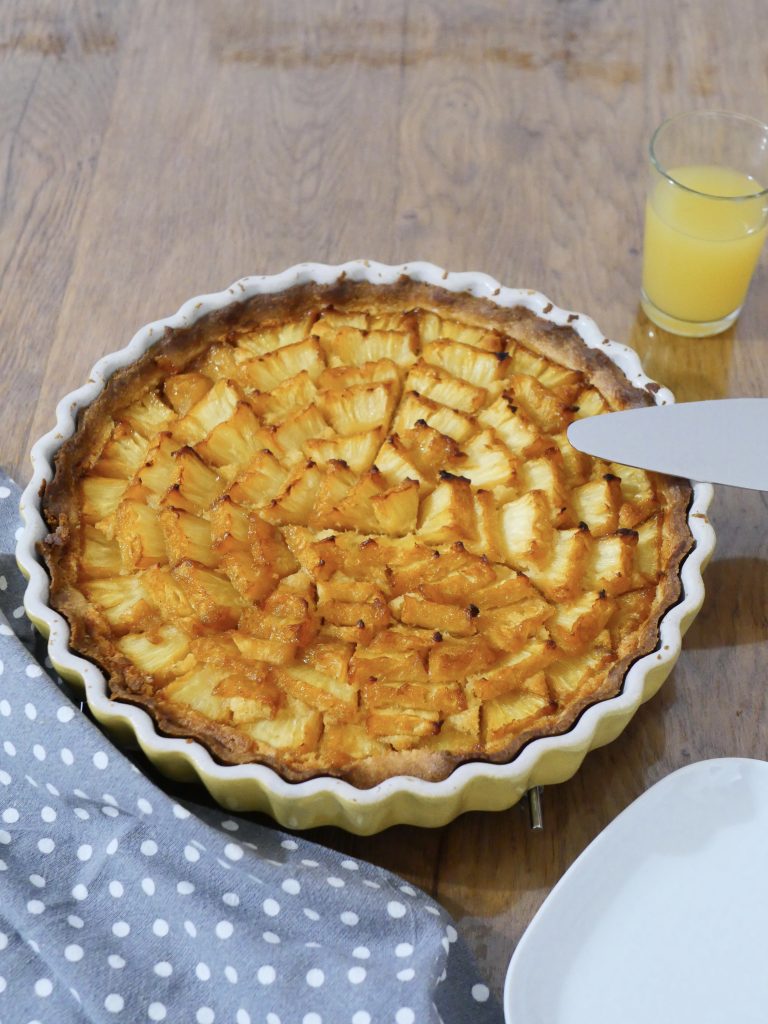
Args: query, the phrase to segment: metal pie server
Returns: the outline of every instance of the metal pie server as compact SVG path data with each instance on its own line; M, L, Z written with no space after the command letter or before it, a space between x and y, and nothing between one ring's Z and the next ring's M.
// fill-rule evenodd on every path
M695 480L768 492L768 398L740 398L654 406L599 415L575 421L567 429L568 440L576 449L609 461Z

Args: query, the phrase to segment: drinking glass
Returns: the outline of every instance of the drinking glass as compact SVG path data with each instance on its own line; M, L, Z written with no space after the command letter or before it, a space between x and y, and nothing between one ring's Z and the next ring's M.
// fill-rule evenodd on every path
M646 207L642 291L641 304L647 316L659 326L677 334L700 337L716 334L730 327L741 311L768 227L768 126L750 117L719 111L682 113L662 123L650 142L650 179Z

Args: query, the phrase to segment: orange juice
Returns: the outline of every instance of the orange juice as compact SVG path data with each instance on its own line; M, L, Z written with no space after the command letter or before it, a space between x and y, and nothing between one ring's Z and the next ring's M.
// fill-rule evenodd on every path
M743 302L766 234L765 197L754 195L764 187L750 176L726 167L701 165L677 167L667 172L674 182L661 176L651 189L646 208L643 281L644 296L655 308L653 319L661 323L658 313L667 314L670 330L675 330L674 319L690 323L716 322L738 312Z

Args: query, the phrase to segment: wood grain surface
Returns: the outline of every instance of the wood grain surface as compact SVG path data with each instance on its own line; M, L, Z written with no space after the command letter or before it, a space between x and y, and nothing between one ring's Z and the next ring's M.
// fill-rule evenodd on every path
M0 462L21 484L29 478L28 451L33 440L50 427L56 400L84 380L95 358L124 344L141 324L173 312L187 297L304 260L336 262L362 255L391 263L424 258L454 270L485 270L506 284L538 288L560 305L593 315L607 335L636 346L649 372L686 400L768 394L768 272L763 258L741 320L721 338L690 341L651 328L638 310L647 139L662 118L684 109L729 108L765 119L768 78L762 3L703 0L577 0L510 3L506 0L263 0L3 0L0 17ZM438 831L398 828L363 840L329 828L312 834L319 841L393 869L431 892L457 917L493 990L499 994L514 945L551 887L593 837L650 784L687 762L723 755L767 756L766 695L768 655L768 504L764 494L722 489L712 508L719 548L706 576L708 596L671 678L616 742L591 754L573 780L544 792L545 829L532 833L524 806L499 814L468 814Z

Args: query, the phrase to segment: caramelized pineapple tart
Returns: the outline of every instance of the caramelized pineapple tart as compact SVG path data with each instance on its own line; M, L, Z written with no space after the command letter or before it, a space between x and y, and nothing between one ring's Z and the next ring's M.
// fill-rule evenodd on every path
M290 781L330 774L367 787L395 774L440 780L465 760L509 761L529 739L566 731L586 706L616 694L631 663L658 643L658 620L680 594L679 564L692 543L685 520L690 488L679 481L587 457L569 446L565 430L573 419L649 402L602 353L589 349L575 332L515 309L405 280L391 287L341 281L331 286L303 285L277 295L260 295L167 334L137 362L114 375L61 450L43 503L51 534L43 544L52 579L51 601L70 621L73 647L104 668L114 698L146 707L163 733L200 740L223 763L264 762Z

